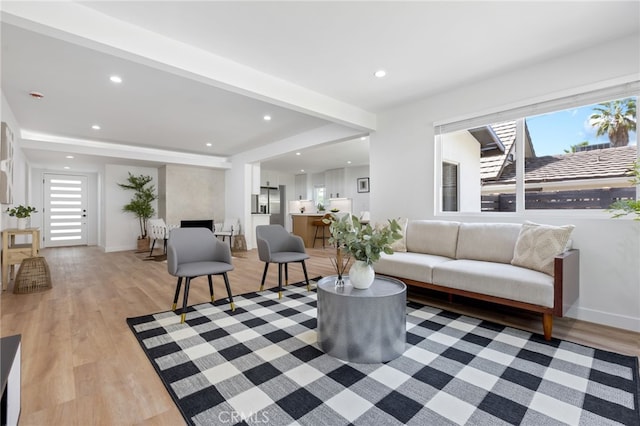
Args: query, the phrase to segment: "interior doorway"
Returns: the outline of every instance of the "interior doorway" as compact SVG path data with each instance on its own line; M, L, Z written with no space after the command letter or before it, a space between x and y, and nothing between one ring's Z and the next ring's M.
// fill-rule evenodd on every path
M56 247L78 245L87 245L88 240L87 233L87 176L55 174L44 174L44 188L43 192L44 196L43 212L44 234L43 238L45 247Z

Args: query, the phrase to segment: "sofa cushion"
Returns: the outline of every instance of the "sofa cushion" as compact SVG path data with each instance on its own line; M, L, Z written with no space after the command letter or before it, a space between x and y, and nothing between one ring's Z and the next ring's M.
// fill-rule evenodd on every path
M407 218L400 218L396 220L400 226L400 230L399 232L403 237L399 240L394 241L391 245L391 249L395 252L407 252L406 241L406 232L407 228L408 220Z
M565 250L568 244L569 238L574 226L570 225L561 226L543 225L528 222L523 224L513 254L512 264L536 270L554 276L554 258Z
M458 242L456 254L456 259L464 259L506 263L508 264L512 262L514 250L522 225L518 224L504 223L461 223L459 229Z
M411 220L407 226L406 237L407 251L415 253L422 253L454 258L456 253L456 247L457 243L459 222L447 221L425 220Z
M453 260L453 261L437 264L433 269L433 283L439 285L462 290L548 307L553 307L554 297L554 282L553 278L544 273L521 267L503 263L488 262L472 260Z
M430 283L432 282L432 271L434 266L452 260L446 257L433 255L408 252L397 252L392 255L381 253L381 258L373 264L374 271L378 274L388 275Z

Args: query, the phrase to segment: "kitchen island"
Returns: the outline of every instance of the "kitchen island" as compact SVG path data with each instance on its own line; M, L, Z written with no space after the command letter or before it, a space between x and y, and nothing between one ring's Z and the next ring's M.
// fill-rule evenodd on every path
M321 220L324 215L323 213L291 213L292 221L292 233L299 236L303 239L305 247L309 248L313 248L314 242L315 227L312 223L317 220ZM328 239L329 234L328 227L324 232Z

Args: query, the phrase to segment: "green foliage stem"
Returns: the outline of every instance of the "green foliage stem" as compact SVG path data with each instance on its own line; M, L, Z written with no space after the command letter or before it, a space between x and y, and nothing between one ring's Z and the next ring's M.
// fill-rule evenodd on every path
M23 218L27 218L31 216L31 213L36 213L37 211L35 207L31 206L18 205L18 206L11 208L7 208L6 211L11 217Z
M633 220L640 220L640 200L618 200L609 206L608 211L613 213L613 218L618 218L630 214L634 214L637 216ZM640 185L640 160L638 160L633 163L632 172L633 177L631 181L634 185Z
M330 219L322 219L326 223L330 224L330 230L331 236L328 241L342 249L345 254L352 257L356 260L363 261L370 265L379 260L382 253L393 254L391 247L392 243L397 240L402 238L400 231L400 226L395 219L388 220L387 224L373 227L369 224L363 225L356 216L347 214L338 219L334 214Z

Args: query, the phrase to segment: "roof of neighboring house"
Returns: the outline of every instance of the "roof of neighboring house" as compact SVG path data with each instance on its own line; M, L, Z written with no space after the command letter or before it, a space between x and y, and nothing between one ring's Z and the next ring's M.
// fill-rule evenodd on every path
M528 183L583 179L607 178L616 177L630 177L633 167L633 163L637 158L637 148L634 144L629 146L587 151L559 155L525 158L525 182ZM510 183L515 182L515 162L505 167L501 176L496 180L485 182L486 184L499 183Z
M490 153L483 154L480 160L480 176L481 180L494 180L501 176L503 169L509 165L507 160L508 156L515 151L516 121L513 120L504 122L492 124L489 126L500 140L504 147L504 151L495 150ZM535 156L528 129L525 123L525 132L526 140L525 147L525 157Z

